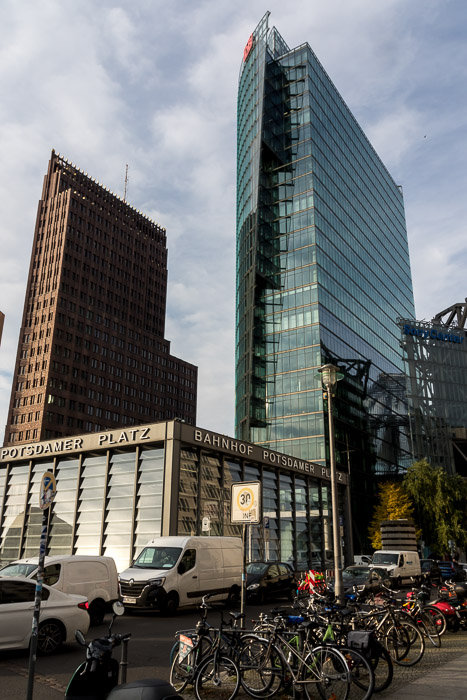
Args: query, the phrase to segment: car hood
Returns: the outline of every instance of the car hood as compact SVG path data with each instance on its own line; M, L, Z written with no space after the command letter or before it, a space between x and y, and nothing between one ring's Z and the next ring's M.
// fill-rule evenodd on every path
M262 583L263 579L263 575L261 574L247 574L247 578L246 583L247 586L257 583Z
M174 569L158 569L140 568L132 567L120 573L119 578L122 581L128 581L131 579L138 582L145 581L152 579L166 577L168 572Z
M364 584L368 581L368 576L358 576L360 577L355 577L351 579L343 578L343 585L345 589L350 588L354 586L360 586ZM336 579L332 578L327 580L327 585L334 589L335 580Z

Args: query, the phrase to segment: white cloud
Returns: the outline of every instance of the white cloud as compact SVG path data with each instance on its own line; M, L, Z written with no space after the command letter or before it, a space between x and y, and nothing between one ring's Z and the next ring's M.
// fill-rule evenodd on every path
M199 425L233 434L234 301L236 98L237 79L244 45L266 8L259 0L242 5L225 0L190 2L183 0L135 0L130 7L124 0L74 1L66 0L4 2L0 30L0 146L3 166L0 193L2 215L1 242L0 309L7 313L0 355L0 411L5 422L26 282L37 205L52 146L116 193L123 194L125 164L129 163L128 201L167 229L169 253L169 286L166 337L172 341L172 353L199 365ZM385 0L328 0L327 4L298 0L292 8L281 0L270 0L271 20L291 47L308 41L396 179L404 188L416 301L417 315L427 317L467 295L462 273L466 252L466 94L467 50L465 42L467 7L463 0Z

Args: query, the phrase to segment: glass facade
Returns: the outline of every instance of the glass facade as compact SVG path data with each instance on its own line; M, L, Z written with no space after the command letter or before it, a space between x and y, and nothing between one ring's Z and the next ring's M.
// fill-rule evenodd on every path
M323 545L327 545L328 550L332 550L332 524L330 520L330 486L313 478L307 479L299 477L287 470L267 468L261 464L201 449L189 448L184 445L181 452L179 484L180 497L177 520L176 534L183 535L208 534L241 536L241 525L230 523L231 484L237 482L261 482L262 488L261 492L263 519L262 524L250 526L246 548L248 561L279 560L288 562L300 569L324 565ZM203 532L203 521L207 517L210 529ZM341 503L340 512L344 518L344 509Z
M461 328L443 326L431 323L406 319L400 321L402 344L406 366L410 424L414 460L426 458L434 465L441 466L450 474L456 473L467 477L467 350L465 329Z
M0 565L25 556L38 556L42 517L39 502L40 481L45 470L54 472L58 489L49 513L48 555L70 554L105 555L114 557L119 571L125 569L149 540L160 535L209 535L242 536L242 524L231 523L231 486L237 482L260 482L262 486L260 523L248 527L247 556L249 560L286 561L303 570L312 565L332 567L332 560L325 559L325 551L332 540L329 513L330 492L328 471L310 462L305 462L177 422L148 425L134 431L134 445L119 446L109 433L66 441L39 443L30 446L3 448L0 463ZM348 514L341 498L340 516L348 525ZM47 452L61 452L46 459L39 456ZM341 474L340 491L345 489L345 475ZM21 451L32 456L28 461L21 460Z
M50 510L49 522L48 555L80 554L85 555L99 554L113 557L118 567L125 568L134 555L150 538L161 534L162 488L164 448L144 448L114 452L103 451L99 454L83 454L69 458L57 458L51 461L38 460L26 465L12 462L6 469L0 462L0 523L1 529L0 564L22 557L38 556L42 519L42 512L38 506L41 477L45 471L53 471L56 477L57 495ZM2 503L2 491L5 495Z
M405 385L397 318L413 314L414 305L402 193L386 169L308 44L290 50L275 28L268 29L268 12L250 37L241 66L238 95L237 178L236 417L236 437L305 459L326 463L326 409L316 368L328 362L338 365L346 377L339 385L335 406L337 458L342 465L351 464L354 486L365 492L373 474L395 474L410 463Z

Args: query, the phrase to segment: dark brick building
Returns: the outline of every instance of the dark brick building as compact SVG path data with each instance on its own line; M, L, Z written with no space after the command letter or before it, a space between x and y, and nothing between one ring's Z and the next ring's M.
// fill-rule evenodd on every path
M196 424L197 367L170 355L170 342L164 338L167 283L167 260L166 231L52 150L38 211L4 445L9 445L89 432L98 432L109 428L177 418Z

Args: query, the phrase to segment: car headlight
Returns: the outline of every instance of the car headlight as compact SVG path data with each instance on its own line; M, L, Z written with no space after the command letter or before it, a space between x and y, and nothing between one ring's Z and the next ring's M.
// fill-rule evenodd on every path
M256 583L254 583L247 587L247 590L251 591L256 589L260 587L260 584Z
M165 577L161 577L163 578L157 578L148 580L147 583L148 585L152 585L161 586L165 583Z

